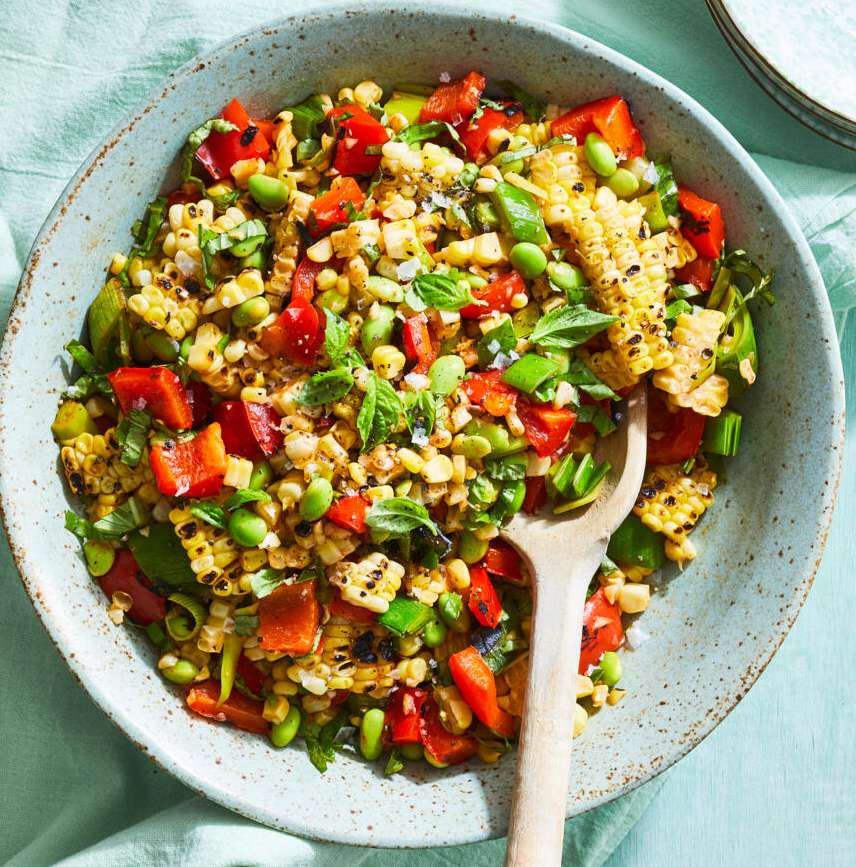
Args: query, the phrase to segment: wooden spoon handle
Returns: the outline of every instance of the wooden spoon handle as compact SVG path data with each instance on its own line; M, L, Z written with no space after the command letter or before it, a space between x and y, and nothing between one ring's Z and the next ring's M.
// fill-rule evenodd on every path
M515 790L510 822L506 860L507 867L547 867L561 864L573 725L585 591L604 554L605 544L598 544L572 559L560 557L561 551L534 552L531 556L535 590L532 638L529 654L529 674L518 753Z

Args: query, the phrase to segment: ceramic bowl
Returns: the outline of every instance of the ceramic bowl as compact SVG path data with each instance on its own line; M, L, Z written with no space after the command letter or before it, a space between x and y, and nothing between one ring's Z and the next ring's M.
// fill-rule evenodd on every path
M106 714L143 750L177 778L216 802L271 826L319 839L369 845L411 847L465 843L506 833L514 758L495 765L472 764L440 772L425 765L389 778L345 753L320 777L300 749L275 750L264 740L187 714L179 691L166 686L155 670L153 652L140 632L110 624L102 593L86 573L75 539L63 529L63 511L70 505L49 427L67 376L61 346L79 335L87 306L98 290L113 251L129 247L128 229L154 191L175 186L177 154L188 130L217 112L234 95L262 116L315 92L374 77L387 86L399 81L435 82L443 71L455 77L475 67L494 79L507 78L548 100L569 105L616 92L628 98L652 152L670 152L682 181L723 204L731 246L747 248L777 273L778 304L757 314L763 370L745 400L744 443L695 538L702 553L682 574L664 577L642 624L652 638L625 659L627 698L593 718L576 748L566 811L570 816L610 800L666 769L707 735L747 692L786 635L805 598L823 550L836 492L843 432L842 371L825 288L805 241L783 202L743 149L711 115L668 82L587 37L548 24L425 1L418 9L355 3L303 13L236 38L180 69L93 153L69 185L39 234L18 291L0 358L0 492L11 549L35 608L72 671Z

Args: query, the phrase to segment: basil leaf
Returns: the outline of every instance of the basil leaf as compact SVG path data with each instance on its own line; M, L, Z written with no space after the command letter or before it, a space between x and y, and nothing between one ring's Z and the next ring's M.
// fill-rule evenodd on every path
M397 425L403 409L401 402L395 390L388 382L372 372L361 408L357 418L357 428L362 438L363 444L362 451L367 451L386 440L391 432Z
M88 520L79 516L70 510L65 512L65 529L71 532L83 542L90 538L94 538L92 527L92 523Z
M406 408L405 419L412 438L411 443L425 445L434 429L436 415L437 399L429 390L406 393Z
M730 313L729 321L743 305L757 297L761 297L769 305L773 305L776 301L775 296L770 288L775 274L771 271L764 272L748 255L744 250L739 249L731 252L723 259L722 266L741 275L748 277L752 284L751 288L747 291L742 293L742 301Z
M203 191L204 185L200 179L193 176L193 160L198 149L209 136L212 131L220 133L227 133L238 129L239 127L219 117L210 119L190 133L182 150L180 164L181 181L194 183Z
M610 417L600 406L596 405L583 404L577 407L576 412L577 422L593 424L599 436L605 436L617 429L616 425Z
M384 776L391 776L403 770L405 766L400 758L397 750L393 748L390 753L384 769Z
M498 86L514 100L520 104L525 114L537 122L543 120L546 115L546 104L541 100L535 97L514 83L508 80L501 80L497 82Z
M517 339L511 319L505 319L502 323L484 334L478 342L476 347L480 366L484 368L490 367L499 355L507 356L517 346Z
M325 335L325 351L331 363L337 365L341 363L349 346L350 329L348 323L331 310L325 309L326 318Z
M560 378L575 386L597 400L609 399L618 401L618 395L595 375L581 359L573 357L570 362L568 371L564 374Z
M690 313L693 309L693 305L683 299L678 299L666 305L665 312L665 318L668 320L673 320L683 313Z
M659 195L665 216L677 216L679 212L678 197L678 187L673 172L669 157L659 157L654 160L654 165L657 175L657 180L655 184L655 190Z
M180 587L199 587L189 561L187 554L175 532L171 523L156 523L151 525L144 531L133 532L128 537L128 545L140 569L152 582L173 588Z
M221 529L225 529L227 525L227 518L223 507L215 503L197 502L189 505L189 511L197 518L213 526Z
M74 383L68 386L63 395L69 398L84 401L95 394L101 394L111 399L115 397L112 388L105 374L84 374L77 379Z
M121 445L120 461L130 467L137 467L141 459L147 440L148 433L154 419L147 411L132 409L119 425L116 430L117 439Z
M294 579L294 583L302 583L318 579L322 579L324 576L324 568L317 562L302 569Z
M90 374L96 373L100 371L100 367L94 356L83 344L76 340L73 340L66 344L64 348L71 356L73 360L85 373Z
M94 538L118 538L146 524L148 520L148 514L136 496L132 496L112 512L92 524L92 534Z
M538 322L529 338L531 342L547 347L573 348L582 344L617 321L618 317L604 314L581 305L560 307L545 314Z
M272 498L270 494L263 490L247 489L238 490L226 500L223 506L225 510L230 511L240 507L248 503L253 502L270 503Z
M309 139L320 140L320 128L323 124L326 116L323 103L319 95L313 95L297 105L285 109L292 113L293 117L291 123L292 132L299 142Z
M227 251L242 244L241 256L248 255L250 251L244 251L244 246L255 241L261 242L268 237L267 227L263 221L256 219L251 219L243 222L228 231L220 233L210 232L205 244L207 253L212 256L217 253Z
M366 524L373 529L386 532L392 535L406 535L421 527L427 528L433 535L437 535L438 529L423 505L402 497L393 497L375 502L366 514Z
M280 586L285 583L285 572L268 567L264 567L251 576L250 582L252 591L257 598L263 598L269 595Z
M258 628L259 624L259 619L257 615L236 615L234 616L235 624L234 630L236 634L243 636L248 636L253 635Z
M241 189L235 189L216 195L212 195L208 190L205 197L212 201L216 211L223 212L233 205L240 197L241 193Z
M477 303L471 292L471 287L461 276L457 269L453 269L448 272L438 272L416 275L410 285L410 291L427 307L433 307L439 310L455 311L471 304Z
M427 123L409 125L402 130L394 137L393 141L401 141L408 145L415 143L432 139L437 137L446 131L446 124L440 121L432 121Z
M486 458L484 462L485 471L490 478L499 481L517 481L524 480L526 476L527 464L527 460L523 458L519 460L514 460L518 456L514 455L506 458Z
M340 399L350 391L354 383L354 379L351 373L344 369L334 369L314 374L304 385L298 399L299 403L309 406L316 406L333 402Z
M201 254L201 267L203 282L206 288L213 289L215 285L215 281L211 273L214 257L214 253L209 250L208 245L214 242L219 235L212 230L206 228L200 223L198 227L198 244Z

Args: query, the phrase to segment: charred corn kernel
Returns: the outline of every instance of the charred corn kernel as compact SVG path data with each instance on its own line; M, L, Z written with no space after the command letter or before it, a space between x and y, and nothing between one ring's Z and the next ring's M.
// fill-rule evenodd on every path
M442 257L447 264L457 266L465 266L473 264L487 267L504 263L508 260L500 243L499 235L495 232L487 233L465 240L452 242L438 254L438 258Z
M462 734L472 725L473 719L472 712L455 685L437 687L434 691L434 697L440 709L440 720L444 727L453 734Z
M225 308L232 308L252 298L262 295L264 291L264 282L259 269L252 268L243 270L238 276L220 285L217 290L216 295L218 302Z
M648 585L644 584L625 584L619 590L617 597L617 602L622 612L626 614L633 614L640 613L648 608L650 600L650 589Z
M685 394L669 395L668 400L671 405L682 408L689 408L701 415L712 417L717 416L728 402L729 390L728 380L724 377L714 373L693 389Z
M338 276L339 276L335 270L331 268L323 268L316 277L316 285L319 291L323 292L332 289L337 286Z
M438 569L429 569L425 567L415 567L405 578L405 585L409 596L426 605L433 606L441 594L448 590L446 578L442 571Z
M594 685L592 679L587 676L578 674L577 677L576 694L576 698L583 698L591 695L594 689Z
M353 97L357 103L365 108L369 107L373 104L379 103L383 94L381 87L373 81L369 80L365 80L356 85L353 91Z
M289 699L285 695L274 694L267 697L265 701L262 714L264 719L273 724L277 724L283 721L288 714L290 707Z
M314 435L303 431L294 431L286 436L284 440L284 448L287 456L295 466L300 468L304 467L315 454L318 442L318 438Z
M674 360L672 364L654 374L653 381L656 386L671 395L685 395L701 384L705 370L712 372L716 345L725 320L725 314L720 311L707 309L692 313L683 313L678 316L671 337Z
M584 731L587 725L588 718L588 714L585 709L581 705L577 703L574 710L573 727L573 737L575 738L581 735Z
M452 462L446 455L438 454L437 456L425 462L420 472L423 479L429 484L437 484L450 481L453 475L453 466Z
M324 263L329 261L333 255L333 250L332 243L329 237L325 237L320 240L311 246L307 248L306 253L307 257L312 261L318 263Z
M428 673L428 664L426 660L420 656L401 660L394 668L392 672L393 678L403 685L410 687L414 687L426 680Z
M388 499L394 496L394 489L389 485L382 485L372 487L365 491L365 495L369 501L373 503L381 500Z
M227 455L227 466L223 481L224 485L230 486L239 489L248 488L253 469L253 464L249 460L231 455Z
M419 473L426 462L418 454L407 448L403 448L398 451L397 456L399 460L408 472L415 473Z
M384 613L400 587L404 572L404 567L379 552L374 552L356 563L342 563L329 577L330 582L339 587L342 598L353 604L378 613Z
M593 688L591 695L592 706L596 708L602 707L606 702L609 692L609 687L605 684L599 684Z

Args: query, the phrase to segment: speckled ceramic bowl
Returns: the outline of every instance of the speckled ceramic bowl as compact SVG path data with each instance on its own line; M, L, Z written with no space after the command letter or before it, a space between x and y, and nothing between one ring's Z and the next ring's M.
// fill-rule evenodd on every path
M310 93L373 76L388 85L401 80L433 82L444 70L455 76L476 67L492 78L510 78L550 101L569 104L616 92L627 96L653 152L670 152L683 181L724 204L730 244L750 249L777 272L778 305L757 316L764 362L759 380L745 400L744 443L712 510L695 536L703 553L683 574L664 579L643 622L653 638L626 660L626 700L593 718L577 749L569 787L568 816L602 804L666 769L701 740L740 700L785 637L806 596L823 549L838 481L843 427L843 376L824 286L804 239L781 199L741 147L712 116L670 84L594 41L555 26L425 1L417 11L362 4L301 14L234 40L178 71L88 159L55 208L37 240L17 295L0 360L0 489L8 534L27 591L60 652L89 694L141 749L189 786L231 809L275 827L324 840L403 847L464 843L506 833L514 761L437 771L425 766L389 778L343 754L322 778L299 749L273 750L265 740L188 715L178 692L163 684L144 636L109 623L103 596L84 568L76 541L61 526L68 500L49 427L66 377L60 347L77 335L113 251L128 247L128 229L154 190L175 185L177 152L187 131L236 95L257 113L268 114Z

